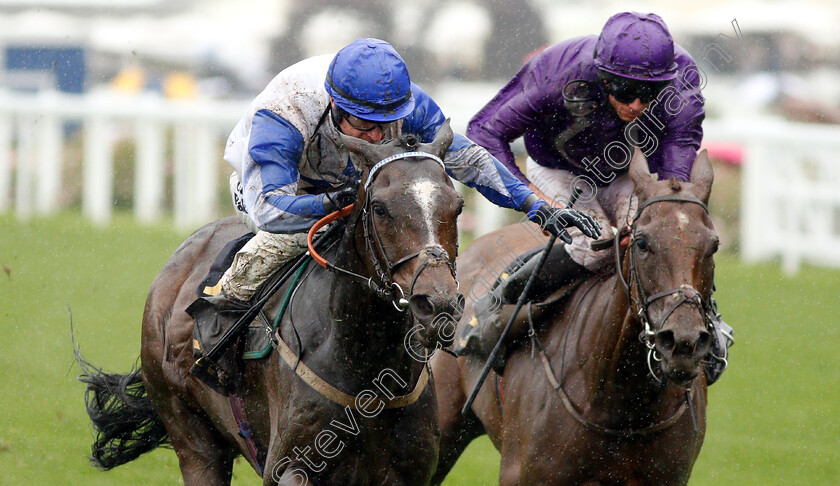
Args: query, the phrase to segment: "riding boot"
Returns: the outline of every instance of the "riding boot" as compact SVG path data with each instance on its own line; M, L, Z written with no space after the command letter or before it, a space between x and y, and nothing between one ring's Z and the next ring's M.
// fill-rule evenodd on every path
M735 342L733 328L723 321L721 314L717 311L717 305L713 297L710 300L711 314L710 316L713 329L713 342L708 361L704 368L707 379L707 385L711 385L717 381L728 366L728 349Z
M537 254L510 276L486 294L476 300L473 309L475 317L463 328L461 336L454 349L455 353L461 355L476 355L484 359L488 358L499 339L512 314L514 306L539 261L541 254ZM561 287L589 275L591 273L571 258L563 246L555 246L537 275L527 297L527 302L540 302ZM526 335L528 328L526 319L516 319L513 324L492 366L500 375L506 362L506 345Z
M214 296L199 298L185 310L195 321L193 336L193 352L196 362L189 372L220 393L229 394L238 386L240 379L240 368L237 364L239 359L236 345L240 340L230 340L220 355L212 362L206 355L219 344L221 339L237 320L245 314L250 307L248 303L231 298L221 292Z

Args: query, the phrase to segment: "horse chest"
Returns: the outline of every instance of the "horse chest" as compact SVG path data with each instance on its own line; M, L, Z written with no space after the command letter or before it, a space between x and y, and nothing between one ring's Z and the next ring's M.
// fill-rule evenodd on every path
M673 437L658 436L629 438L625 439L602 436L566 424L566 431L554 436L550 442L531 449L532 453L520 464L512 465L511 470L518 471L521 483L542 482L548 477L557 480L546 484L605 486L610 485L620 486L643 484L666 485L686 485L699 448L692 447L691 433L686 434L681 441Z
M555 478L545 484L576 485L615 485L656 484L679 485L686 484L702 443L702 432L695 432L689 415L685 414L672 426L662 431L621 437L590 429L573 418L554 395L546 391L538 399L539 392L532 390L528 400L521 399L527 391L512 385L506 394L509 398L505 403L506 426L505 443L502 447L502 476L512 480L501 484L530 484L545 483L546 478ZM527 448L517 453L515 444L527 444ZM553 431L548 434L534 431Z
M427 484L437 458L437 445L439 434L436 425L431 393L424 394L417 403L401 409L383 410L375 414L332 403L306 389L300 388L285 395L291 399L281 408L272 432L274 446L270 452L267 470L299 470L316 484L383 484L383 477L386 484Z

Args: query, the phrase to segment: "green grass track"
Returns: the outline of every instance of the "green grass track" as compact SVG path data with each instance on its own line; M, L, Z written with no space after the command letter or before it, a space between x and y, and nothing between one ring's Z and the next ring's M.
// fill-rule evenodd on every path
M122 215L108 228L96 228L74 213L22 222L7 214L0 216L0 342L0 485L96 485L181 484L176 457L172 450L158 450L107 473L96 471L87 460L93 434L83 407L83 386L75 378L79 371L72 356L69 307L72 311L76 339L86 357L109 372L127 372L139 356L140 320L149 284L184 237L166 226L141 226ZM732 350L730 370L710 389L707 438L692 478L691 485L840 485L840 271L806 267L792 279L783 277L777 264L746 265L725 254L717 259L718 300L725 319L736 327L737 344ZM451 475L446 485L496 484L499 456L485 437L472 444ZM262 483L241 459L234 470L234 485L256 485Z

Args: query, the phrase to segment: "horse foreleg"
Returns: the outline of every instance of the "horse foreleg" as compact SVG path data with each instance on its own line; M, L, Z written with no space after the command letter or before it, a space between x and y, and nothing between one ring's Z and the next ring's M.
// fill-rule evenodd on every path
M441 435L440 440L440 448L437 469L430 484L436 485L441 484L469 443L474 439L484 433L481 423L471 410L465 415L461 415L461 409L467 398L461 386L459 365L455 358L445 353L438 353L431 363L438 404L438 418Z
M312 484L308 476L306 468L299 464L294 463L288 456L278 460L274 451L270 451L266 464L266 468L263 474L263 482L264 486L305 486Z
M307 486L309 483L305 473L297 469L288 469L276 478L264 478L264 485L289 486Z

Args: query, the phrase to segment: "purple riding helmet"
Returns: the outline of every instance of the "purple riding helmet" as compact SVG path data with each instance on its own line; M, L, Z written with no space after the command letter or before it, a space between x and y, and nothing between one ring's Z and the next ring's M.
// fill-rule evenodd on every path
M658 15L650 13L624 12L612 16L606 23L597 41L595 51L595 66L600 70L626 78L642 81L670 81L677 76L677 64L674 60L674 41L665 23Z

